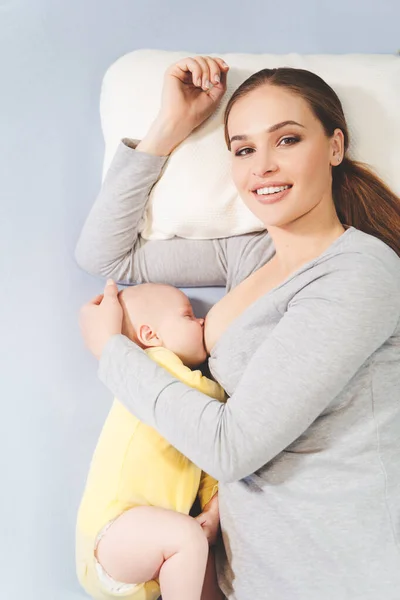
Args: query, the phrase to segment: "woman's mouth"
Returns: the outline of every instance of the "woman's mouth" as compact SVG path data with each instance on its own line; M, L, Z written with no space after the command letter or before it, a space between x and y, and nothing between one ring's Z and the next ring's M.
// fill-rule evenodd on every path
M277 202L283 199L290 191L293 186L288 184L287 185L275 186L270 186L262 188L252 191L253 195L255 196L256 200L262 204L272 204Z

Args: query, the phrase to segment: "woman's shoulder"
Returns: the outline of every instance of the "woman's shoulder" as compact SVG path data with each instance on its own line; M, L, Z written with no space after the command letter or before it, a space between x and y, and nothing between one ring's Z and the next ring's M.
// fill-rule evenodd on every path
M341 306L343 310L356 311L376 310L381 306L382 310L400 316L400 258L389 246L377 238L351 226L320 255L302 267L290 277L280 289L277 302L282 311L302 300L328 304L337 308Z
M341 236L322 254L302 269L292 279L287 301L292 304L305 299L338 307L352 314L357 311L361 313L379 311L389 313L394 320L400 318L400 258L389 246L374 236L351 227Z
M335 279L339 275L344 285L350 279L360 282L364 280L382 286L386 289L400 292L400 258L391 247L376 237L351 226L321 255L300 269L296 275L303 275L310 284L310 279L320 280L321 275L329 275ZM271 237L265 229L264 231L236 236L220 240L221 245L226 258L227 276L227 292L268 262L275 255L275 248Z
M324 269L335 271L341 268L346 271L356 271L360 275L367 276L376 273L389 273L400 286L400 258L391 247L376 237L351 226L324 253L309 264L308 267L320 267L315 270L319 272ZM228 273L227 282L228 291L269 261L275 255L275 248L271 237L265 229L264 231L236 236L220 240L225 252Z
M349 270L361 269L360 274L369 276L383 274L388 274L400 285L400 258L390 246L375 236L364 232L354 227L350 227L332 246L326 253L326 258L333 259L332 261L335 265L341 264L344 269Z
M400 258L389 246L380 240L355 228L349 228L343 235L336 239L324 253L306 265L288 281L288 285L276 300L276 305L283 314L289 308L300 311L303 316L308 312L318 321L318 315L326 321L334 321L349 329L358 328L361 322L370 329L385 327L390 336L395 332L399 333L400 313Z

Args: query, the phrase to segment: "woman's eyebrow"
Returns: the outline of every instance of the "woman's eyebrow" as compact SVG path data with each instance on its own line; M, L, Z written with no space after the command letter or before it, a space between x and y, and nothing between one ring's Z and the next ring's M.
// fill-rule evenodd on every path
M287 125L296 125L300 127L305 128L304 126L299 123L292 120L287 120L273 125L266 130L267 133L272 133L282 128ZM243 135L235 135L230 139L230 143L231 143L236 140L242 141L243 140L247 140L249 136Z

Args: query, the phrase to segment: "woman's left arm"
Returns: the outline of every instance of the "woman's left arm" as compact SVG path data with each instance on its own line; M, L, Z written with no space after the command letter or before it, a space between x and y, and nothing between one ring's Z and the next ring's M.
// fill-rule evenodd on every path
M221 482L235 481L249 475L267 463L298 438L338 395L367 360L394 332L399 321L400 289L399 277L393 276L393 269L386 270L380 260L360 255L357 259L341 263L341 267L320 277L306 286L293 298L279 324L254 353L235 392L224 405L181 383L147 357L143 351L123 335L113 335L106 343L100 359L99 376L108 388L140 419L158 430L160 434L196 464Z

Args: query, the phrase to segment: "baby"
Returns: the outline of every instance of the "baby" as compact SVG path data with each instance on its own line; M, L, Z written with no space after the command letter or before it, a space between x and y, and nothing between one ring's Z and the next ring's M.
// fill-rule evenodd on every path
M142 423L124 408L118 400L114 401L96 446L78 514L76 533L76 554L78 578L85 589L94 599L107 600L120 596L127 600L156 600L162 592L163 600L219 600L223 598L216 582L214 561L202 525L188 514L197 497L203 510L217 493L217 482L202 471L173 447L152 428ZM201 364L206 358L203 331L204 320L195 317L189 299L176 287L158 284L144 284L124 289L119 295L123 310L123 333L146 351L151 358L183 382L220 401L225 401L225 393L219 385L190 368ZM209 513L214 520L218 518L217 498L213 499Z

